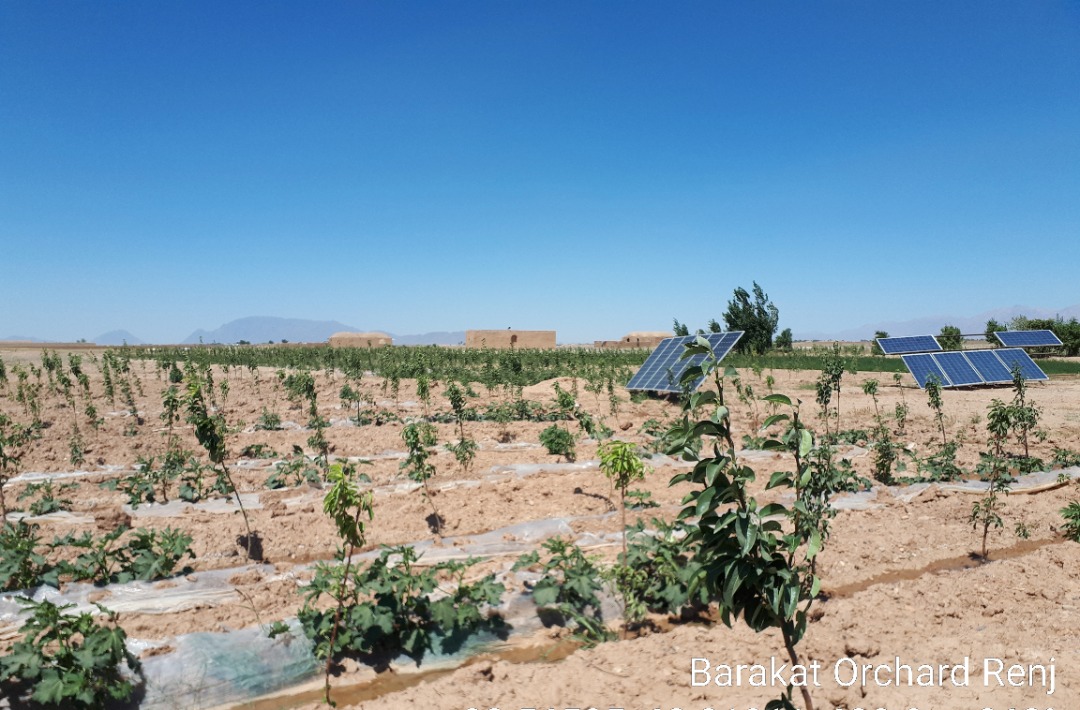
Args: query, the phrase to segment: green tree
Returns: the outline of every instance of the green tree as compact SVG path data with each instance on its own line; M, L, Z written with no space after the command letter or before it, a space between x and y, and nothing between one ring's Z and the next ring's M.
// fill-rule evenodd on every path
M884 352L878 343L878 339L886 338L890 337L887 331L879 330L875 332L872 342L871 349L871 355L876 356L884 356Z
M777 337L775 341L775 347L779 350L790 351L793 347L793 335L790 328L785 328Z
M673 331L675 336L689 336L689 330L688 326L682 323L677 319L673 319Z
M944 325L941 329L937 337L939 344L946 350L959 350L963 349L963 339L960 329L951 325Z
M753 301L751 301L751 294L741 287L735 289L733 298L729 303L723 317L728 331L745 331L737 346L738 352L762 354L772 348L774 335L778 327L779 315L777 307L769 300L767 295L755 281L753 287Z
M995 319L992 318L987 321L985 328L985 339L987 343L994 346L999 345L999 342L994 335L994 333L1006 330L1006 327Z

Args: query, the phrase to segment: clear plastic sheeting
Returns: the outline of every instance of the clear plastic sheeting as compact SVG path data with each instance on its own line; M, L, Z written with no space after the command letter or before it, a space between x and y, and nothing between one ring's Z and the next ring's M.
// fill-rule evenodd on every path
M1022 492L1026 489L1034 489L1052 485L1058 482L1060 475L1072 479L1080 479L1080 467L1070 467L1070 468L1051 471L1035 472L1019 476L1015 482L1009 484L1010 491L1016 493ZM988 489L989 483L985 481L966 481L962 482L938 484L942 490L968 492L984 492Z
M21 520L30 523L48 523L74 525L87 524L95 524L95 518L91 515L74 513L69 511L59 511L42 515L33 515L23 512L17 511L8 513L8 520L16 521Z
M519 523L480 534L444 538L438 547L430 540L419 541L410 545L420 556L419 565L435 564L446 561L527 553L535 549L545 540L552 537L577 537L570 524L574 518L552 518ZM354 560L377 559L380 553L378 549L353 556Z
M311 644L295 619L289 622L292 633L270 639L262 628L254 627L223 633L200 632L178 636L162 644L129 640L129 646L136 654L154 647L170 648L169 652L143 659L147 693L139 706L143 710L174 710L178 708L202 709L251 699L316 678L320 669Z
M272 565L259 565L201 572L154 582L133 581L128 583L99 586L87 583L66 584L63 592L48 586L0 595L0 626L20 623L24 616L23 606L15 599L21 596L40 602L48 601L58 605L75 604L70 613L100 613L95 602L113 611L126 614L166 614L225 603L236 603L241 600L229 580L238 573L256 570L269 578L275 571Z
M86 478L91 477L114 477L135 470L129 467L117 465L103 465L98 471L81 470L69 472L56 472L52 473L38 472L25 472L7 480L3 487L18 483L36 483L50 481Z
M144 503L135 508L128 504L123 505L123 510L134 518L173 517L180 517L188 510L210 513L234 513L239 511L235 496L231 495L227 498L223 497L207 499L193 504L182 500L174 499L167 503ZM260 493L240 493L240 498L246 510L257 510L263 507L260 498Z

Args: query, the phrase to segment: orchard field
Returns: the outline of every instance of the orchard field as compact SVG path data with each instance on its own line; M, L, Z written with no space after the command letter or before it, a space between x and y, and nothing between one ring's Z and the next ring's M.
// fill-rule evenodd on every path
M695 432L680 428L683 401L630 395L623 386L647 351L474 351L434 348L257 348L0 350L0 434L5 520L0 548L0 707L23 707L29 694L46 707L89 707L130 683L133 707L319 707L327 668L338 705L371 708L763 708L787 689L752 675L753 665L793 664L785 639L802 666L821 666L811 692L815 708L1080 708L1080 545L1075 541L1080 515L1061 512L1080 497L1080 377L1054 373L1048 383L940 392L935 402L889 359L855 358L851 348L801 358L732 359L738 369L718 368L726 409L699 395L688 422L712 422ZM761 600L748 576L739 590L693 584L724 558L759 563L771 529L793 599ZM699 521L745 508L751 498L760 512L745 516L761 529L739 528L735 553L714 538L711 556L695 556ZM788 621L754 632L737 613L724 625L724 605L747 614L774 605ZM72 603L82 626L71 634L53 604ZM723 667L748 666L742 678L717 686ZM680 451L714 462L697 477ZM910 685L894 664L915 668ZM865 664L867 678L848 678ZM711 375L701 391L717 391Z

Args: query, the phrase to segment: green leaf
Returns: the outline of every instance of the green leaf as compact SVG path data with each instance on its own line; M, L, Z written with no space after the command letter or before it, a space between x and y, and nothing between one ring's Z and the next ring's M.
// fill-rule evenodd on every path
M792 404L791 400L787 395L776 393L760 398L765 402L778 405L784 405L791 406ZM781 416L787 419L787 415L774 415L777 416Z
M774 414L766 417L760 429L766 429L775 424L790 420L790 416L786 414Z
M811 432L806 429L799 429L799 453L801 458L807 456L813 447L813 438Z

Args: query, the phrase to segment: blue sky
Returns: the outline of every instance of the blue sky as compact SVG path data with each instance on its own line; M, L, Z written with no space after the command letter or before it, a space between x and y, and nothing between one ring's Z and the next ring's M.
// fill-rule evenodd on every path
M629 330L669 329L672 316L696 326L721 315L735 287L760 282L796 335L939 314L970 315L1013 303L1057 310L1080 302L1080 4L1073 2L499 2L0 2L0 334L69 340L124 327L146 341L168 342L249 314L312 318L401 333L505 327L557 329L562 343L618 337Z

